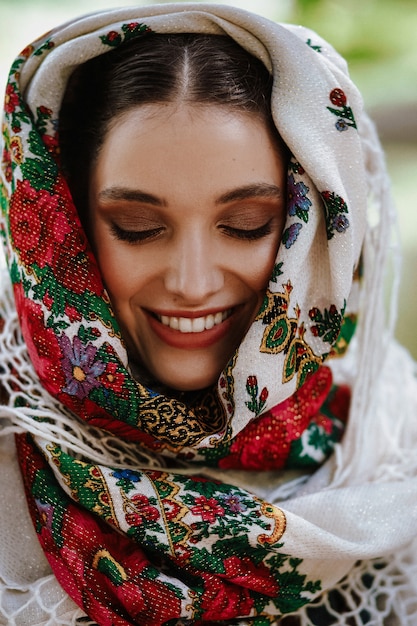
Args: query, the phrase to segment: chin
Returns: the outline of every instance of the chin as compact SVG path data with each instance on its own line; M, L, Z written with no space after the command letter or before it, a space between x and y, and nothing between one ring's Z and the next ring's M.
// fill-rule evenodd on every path
M155 368L153 372L154 377L163 385L173 390L181 392L190 392L205 389L216 384L223 369L226 363L222 362L216 366L213 362L212 364L204 363L182 364L180 359L176 359L173 364L173 367L160 368Z
M178 377L178 372L175 377L163 377L159 376L158 379L163 385L175 391L184 392L198 391L212 386L217 383L220 373L221 372L217 372L212 377L204 376L199 377L194 375L192 378L188 377Z

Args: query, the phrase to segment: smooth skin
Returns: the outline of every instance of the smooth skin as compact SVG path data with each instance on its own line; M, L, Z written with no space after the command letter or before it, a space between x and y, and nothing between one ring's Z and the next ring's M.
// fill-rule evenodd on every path
M154 378L170 388L182 391L202 389L214 383L243 338L258 311L273 268L285 220L286 162L282 152L264 122L254 114L237 112L216 105L152 104L131 109L114 120L93 165L89 191L90 233L101 272L132 360L145 367Z

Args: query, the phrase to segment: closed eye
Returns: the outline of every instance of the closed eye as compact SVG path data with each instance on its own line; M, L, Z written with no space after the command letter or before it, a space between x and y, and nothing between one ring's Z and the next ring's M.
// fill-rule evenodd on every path
M250 241L258 240L272 233L272 219L266 223L259 227L255 229L240 229L229 226L222 225L220 227L226 235L239 239Z
M120 241L124 241L132 244L139 243L150 240L156 237L164 230L163 227L157 227L152 229L140 230L127 230L120 228L117 224L113 223L111 225L111 231L113 235L116 239Z

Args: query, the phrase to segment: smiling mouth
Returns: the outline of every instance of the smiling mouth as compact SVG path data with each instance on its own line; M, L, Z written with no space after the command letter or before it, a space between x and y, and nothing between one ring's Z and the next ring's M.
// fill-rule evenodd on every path
M200 333L211 329L219 325L231 316L233 309L226 309L228 310L217 312L217 313L195 318L168 316L155 314L156 319L163 325L173 330L176 330L182 333Z

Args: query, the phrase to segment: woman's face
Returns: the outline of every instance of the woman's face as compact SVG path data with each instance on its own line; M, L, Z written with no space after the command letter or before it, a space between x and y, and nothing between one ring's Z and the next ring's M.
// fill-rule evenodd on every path
M93 167L89 196L91 235L100 268L132 360L144 365L155 378L172 389L185 390L201 389L213 384L239 344L257 313L273 267L285 219L285 197L286 163L265 124L252 114L236 113L218 106L155 104L135 108L119 117L109 130Z

